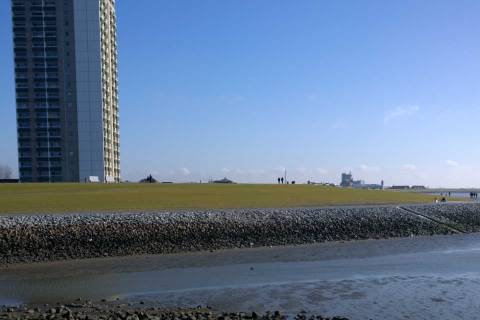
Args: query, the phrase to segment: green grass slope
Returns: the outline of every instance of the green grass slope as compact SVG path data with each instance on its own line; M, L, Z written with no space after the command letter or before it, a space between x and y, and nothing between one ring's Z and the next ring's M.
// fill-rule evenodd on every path
M126 184L6 184L0 185L0 214L17 213L56 213L79 212L117 212L183 209L247 208L288 207L305 207L339 205L422 203L433 201L433 196L415 193L348 189L307 185L266 185L244 184L226 185L206 184Z

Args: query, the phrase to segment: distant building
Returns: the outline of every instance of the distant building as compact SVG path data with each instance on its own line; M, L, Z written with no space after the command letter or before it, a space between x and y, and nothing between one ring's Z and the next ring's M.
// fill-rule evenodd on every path
M342 173L340 186L343 187L350 187L352 186L354 181L353 182L353 177L351 173L351 172L349 173Z
M389 189L398 190L409 190L410 188L410 186L406 185L394 185Z
M13 38L19 167L20 182L82 182L98 176L99 182L120 182L119 119L117 66L117 50L115 0L11 0L11 7L13 26Z
M317 182L308 180L307 183L309 185L314 185L327 186L334 187L337 186L333 183L325 182Z
M366 189L374 189L381 190L383 189L383 185L381 184L364 184L359 187L359 188Z
M352 183L351 187L356 188L361 188L366 185L364 181L362 180L354 180Z
M353 176L351 172L349 173L342 173L340 186L348 188L348 187L362 189L383 189L384 182L382 180L381 184L366 184L365 181L361 180L353 180Z
M411 189L416 190L425 190L426 188L425 186L421 185L413 185L411 188Z
M224 179L211 181L211 183L224 184L234 184L234 182L233 181L226 178L226 177L222 178Z

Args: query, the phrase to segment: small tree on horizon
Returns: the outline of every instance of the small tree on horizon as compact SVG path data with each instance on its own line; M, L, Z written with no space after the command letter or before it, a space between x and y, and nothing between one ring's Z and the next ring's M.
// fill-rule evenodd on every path
M0 179L11 179L12 173L12 169L7 165L0 165Z

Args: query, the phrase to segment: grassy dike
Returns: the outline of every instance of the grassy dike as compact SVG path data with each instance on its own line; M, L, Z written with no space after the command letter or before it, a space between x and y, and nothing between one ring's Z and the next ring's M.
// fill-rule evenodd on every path
M58 213L107 212L133 212L167 210L200 209L255 208L271 208L314 207L340 205L427 203L433 201L434 196L417 193L347 189L309 185L237 184L231 185L209 184L140 184L134 183L112 184L65 184L0 184L0 214Z

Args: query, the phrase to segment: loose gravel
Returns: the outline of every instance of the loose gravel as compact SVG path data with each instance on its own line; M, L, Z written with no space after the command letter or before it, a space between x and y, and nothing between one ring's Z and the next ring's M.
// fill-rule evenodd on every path
M107 319L130 320L284 320L288 318L278 311L268 312L262 314L258 314L254 312L246 313L229 313L214 311L207 307L206 308L198 307L194 309L179 309L171 310L134 305L107 303L95 303L89 302L77 302L65 305L54 305L7 307L0 308L0 319L59 319L80 320ZM304 311L293 318L296 320L348 320L347 318L339 317L328 318L317 315L307 315Z
M364 207L310 208L282 209L249 209L179 212L108 214L33 215L25 216L0 216L0 264L71 259L148 254L161 254L191 251L293 244L301 244L330 241L402 237L453 233L450 228L392 206ZM480 207L467 207L469 211L465 215L475 211L477 219L480 215ZM441 206L431 206L436 213ZM431 209L424 206L416 208Z

